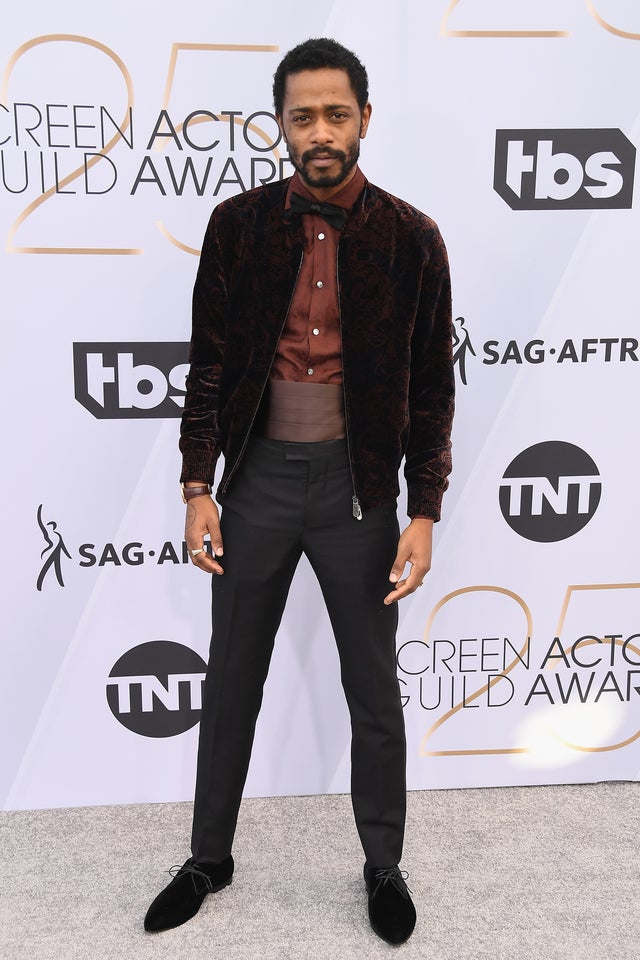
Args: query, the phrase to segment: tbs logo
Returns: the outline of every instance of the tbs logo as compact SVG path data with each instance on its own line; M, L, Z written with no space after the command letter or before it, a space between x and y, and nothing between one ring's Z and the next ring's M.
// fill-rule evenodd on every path
M494 189L513 210L558 209L626 209L632 207L636 149L619 129L597 129L551 130L496 130Z
M97 419L180 417L184 405L185 379L189 367L188 360L189 344L182 342L144 343L73 343L74 364L75 398Z

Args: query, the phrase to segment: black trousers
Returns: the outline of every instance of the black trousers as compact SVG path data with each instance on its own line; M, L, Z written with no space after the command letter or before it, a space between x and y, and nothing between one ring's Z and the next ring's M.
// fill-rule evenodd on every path
M364 514L359 522L352 515L352 491L345 440L320 443L292 443L252 439L238 473L222 503L221 523L224 545L224 576L213 576L213 628L200 728L191 854L200 862L219 862L230 854L258 716L275 637L294 572L302 551L306 554L321 586L337 644L343 686L352 722L351 791L356 824L368 864L377 867L393 866L401 860L406 804L406 755L404 722L395 660L396 606L382 604L390 588L388 575L395 556L399 534L395 503Z

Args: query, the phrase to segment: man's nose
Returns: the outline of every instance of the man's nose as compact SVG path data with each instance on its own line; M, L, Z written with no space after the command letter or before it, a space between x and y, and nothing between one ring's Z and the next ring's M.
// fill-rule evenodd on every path
M333 140L333 131L331 126L326 120L320 119L315 123L312 133L312 139L314 143L325 144Z

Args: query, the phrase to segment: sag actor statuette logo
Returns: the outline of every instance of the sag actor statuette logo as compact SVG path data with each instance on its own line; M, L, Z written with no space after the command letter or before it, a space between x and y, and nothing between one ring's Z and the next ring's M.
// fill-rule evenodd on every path
M37 511L37 521L46 544L40 555L42 563L38 576L36 586L40 593L45 579L48 573L52 572L60 586L64 588L63 571L62 573L63 555L71 560L71 556L58 529L55 521L44 521L42 515L43 505L39 504Z

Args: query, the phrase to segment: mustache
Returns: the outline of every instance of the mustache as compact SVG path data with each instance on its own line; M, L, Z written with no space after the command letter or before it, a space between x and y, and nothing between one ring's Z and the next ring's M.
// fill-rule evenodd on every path
M345 152L324 147L317 147L303 153L300 162L305 163L318 157L337 159L343 162L347 161Z

